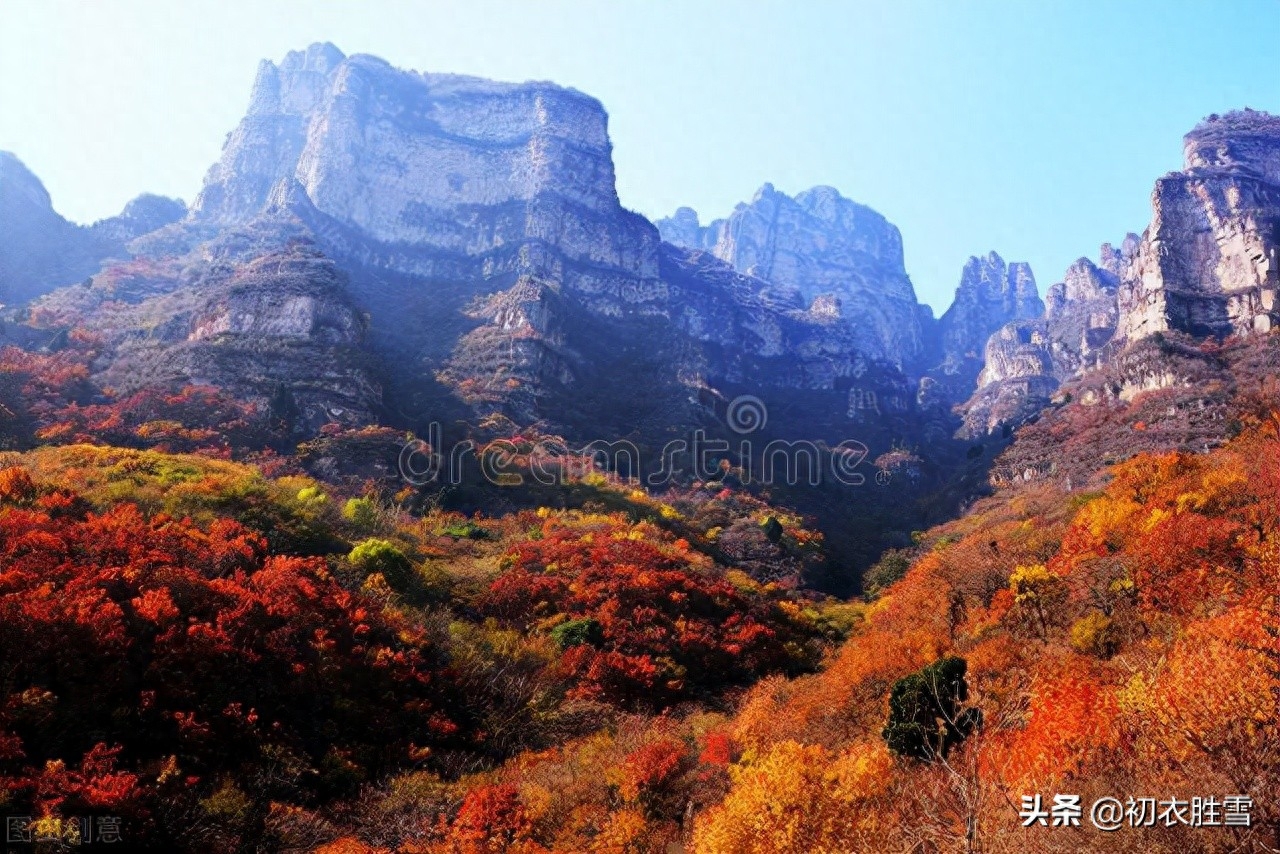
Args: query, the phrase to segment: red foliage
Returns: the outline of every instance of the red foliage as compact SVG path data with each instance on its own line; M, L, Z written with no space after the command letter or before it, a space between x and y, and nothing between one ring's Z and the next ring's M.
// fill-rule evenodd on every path
M699 764L722 767L727 767L734 759L734 745L730 733L719 731L714 731L707 734L699 760Z
M470 791L452 825L448 840L451 850L463 854L485 854L510 851L517 846L522 846L521 850L529 850L532 823L519 797L518 789L509 785L485 785Z
M100 515L85 512L73 497L54 492L25 507L6 504L0 511L0 672L6 674L0 695L0 790L6 791L13 811L116 809L158 793L157 771L175 763L184 777L211 786L225 775L250 776L286 757L295 771L288 785L274 771L274 800L309 799L342 793L369 775L407 764L427 747L457 743L460 728L443 710L461 708L435 647L422 631L339 586L321 560L267 556L264 540L233 521L217 521L207 530L164 516L147 519L132 505L120 505ZM0 474L5 496L27 495L30 479L13 469Z
M670 787L681 773L688 758L684 744L669 737L646 744L626 757L623 764L624 780L621 790L624 797L633 799L659 794Z
M528 627L555 614L599 624L600 641L569 647L561 658L561 671L574 682L573 694L629 707L663 705L733 684L745 684L764 673L797 669L796 650L804 647L809 635L769 599L740 591L722 577L696 569L648 541L625 536L625 530L599 532L585 539L576 529L559 528L517 546L513 568L494 581L482 603L483 610L513 625Z
M144 389L125 398L84 406L73 403L48 414L36 435L40 440L106 443L122 447L142 447L174 452L188 452L205 449L219 449L232 445L251 444L250 429L257 416L254 406L236 400L215 388L207 386L185 386L176 392L155 388Z

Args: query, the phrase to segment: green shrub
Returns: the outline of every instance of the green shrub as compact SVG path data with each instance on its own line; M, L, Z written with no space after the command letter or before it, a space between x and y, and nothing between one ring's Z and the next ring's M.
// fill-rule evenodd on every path
M891 690L889 719L881 734L890 750L900 755L928 761L944 756L950 749L964 741L981 723L981 712L976 708L961 709L961 704L967 699L966 662L963 658L948 656L896 681Z
M417 581L417 575L411 561L397 546L387 540L370 538L355 546L348 556L348 562L366 577L376 573L381 574L393 590L404 593L412 589Z
M550 634L552 638L562 650L585 644L593 646L597 646L603 642L603 629L600 623L593 619L583 618L562 623L553 628Z
M376 504L372 499L365 497L349 499L345 504L342 511L343 518L359 528L367 530L374 528L378 522L378 509Z
M883 555L880 560L866 571L863 578L863 588L867 597L871 599L877 598L884 590L904 577L909 570L912 563L909 550L890 550Z
M441 536L448 536L457 539L471 539L475 540L484 539L489 536L489 532L475 523L469 520L464 522L450 525L440 531Z

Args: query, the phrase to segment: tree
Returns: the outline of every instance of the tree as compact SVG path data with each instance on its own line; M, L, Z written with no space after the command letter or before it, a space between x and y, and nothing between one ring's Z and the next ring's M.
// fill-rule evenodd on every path
M961 657L947 656L895 682L890 693L890 716L881 735L890 749L897 754L927 761L944 756L952 748L964 741L981 724L981 712L975 708L961 709L960 705L967 700L966 663Z
M822 851L880 850L887 824L893 821L888 809L876 809L876 801L884 797L893 781L893 763L888 751L878 744L858 743L834 757L824 747L783 740L756 761L731 768L733 787L723 803L699 817L695 828L693 849L696 854L805 854Z
M1046 640L1049 626L1055 619L1062 605L1066 602L1068 591L1062 579L1041 564L1018 566L1010 577L1009 584L1019 611L1032 617L1041 640Z

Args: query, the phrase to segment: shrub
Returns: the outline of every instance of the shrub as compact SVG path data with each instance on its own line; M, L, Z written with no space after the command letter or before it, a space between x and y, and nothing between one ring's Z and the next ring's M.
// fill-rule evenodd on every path
M372 499L365 497L349 499L345 504L342 511L343 518L362 530L370 530L376 527L379 515L377 505Z
M905 577L911 566L910 552L905 550L890 550L883 555L880 560L866 571L863 581L864 592L869 598L875 599L888 587Z
M603 628L598 621L588 618L565 621L552 629L551 636L561 650L584 644L599 647L603 641Z
M387 540L372 538L360 543L353 548L348 557L348 562L358 570L365 578L374 574L381 574L392 588L398 592L404 593L414 586L416 575L412 561L396 546Z
M882 735L889 749L898 754L928 761L945 755L950 749L964 741L981 722L980 711L972 708L963 710L959 707L967 699L966 660L950 655L895 682L890 693L890 715Z
M1120 638L1112 619L1099 612L1094 611L1075 622L1072 626L1070 632L1072 646L1078 651L1105 659L1114 655L1119 648Z

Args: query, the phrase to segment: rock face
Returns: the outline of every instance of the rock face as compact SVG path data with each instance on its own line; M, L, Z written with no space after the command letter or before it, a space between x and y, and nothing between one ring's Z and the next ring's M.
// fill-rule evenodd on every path
M1100 250L1100 265L1080 257L1048 291L1043 315L1016 320L1003 326L986 341L975 394L964 407L963 437L974 438L1023 421L1047 405L1060 384L1103 363L1117 324L1117 287L1132 264L1138 239L1130 234L1118 250L1105 243Z
M938 321L938 334L941 362L935 374L963 398L970 391L985 362L984 350L988 338L1008 322L1039 318L1045 311L1029 264L1021 262L1006 263L995 251L981 257L971 257L964 267L953 303Z
M297 435L311 435L328 422L354 426L375 422L382 413L378 366L365 350L365 320L346 292L346 276L304 240L243 253L243 233L231 232L190 255L153 262L113 263L82 285L54 292L34 302L32 316L51 327L90 327L106 346L96 382L125 394L146 387L172 388L187 384L214 385L241 399L278 411Z
M904 266L902 238L897 228L876 211L842 197L833 187L818 186L791 197L766 183L747 204L739 204L729 217L701 227L696 213L687 207L656 223L663 240L690 249L710 252L739 271L772 284L773 298L840 316L852 330L854 343L864 353L910 369L919 367L926 355L925 311L918 301Z
M1280 118L1248 110L1209 117L1184 138L1184 170L1158 179L1153 194L1153 219L1139 246L1132 276L1127 278L1119 294L1120 336L1129 342L1171 329L1199 336L1271 330L1279 319L1277 247L1280 243Z
M791 199L768 188L723 238L724 260L662 242L654 225L621 207L617 196L605 110L593 98L546 83L504 84L472 78L401 71L372 56L345 56L331 45L315 45L260 67L247 115L230 137L183 227L192 245L232 227L302 228L350 274L349 294L370 319L369 345L387 366L387 405L408 423L469 412L500 411L521 423L540 421L585 431L665 431L694 422L717 389L763 388L820 393L834 416L847 421L853 387L913 409L915 393L888 394L904 382L899 366L922 353L921 309L903 269L900 235L881 216L822 187ZM765 259L765 240L789 247ZM701 229L691 211L680 215L695 235ZM170 234L155 251L172 251Z
M657 236L645 220L622 210L617 199L605 113L599 102L577 92L544 83L504 84L473 78L401 71L370 55L345 56L330 44L290 53L280 65L261 64L246 117L228 139L220 162L211 169L191 212L196 221L223 225L245 223L272 206L306 201L316 212L392 254L402 247L466 257L494 254L490 261L512 272L531 274L552 270L557 263L535 249L541 243L583 267L563 270L566 284L591 293L621 286L607 272L655 278ZM391 256L382 262L414 268L407 273L433 270Z
M1116 400L1129 400L1138 394L1181 382L1174 374L1152 369L1147 358L1140 371L1126 354L1148 338L1166 333L1192 340L1271 331L1280 319L1277 297L1280 282L1280 118L1248 110L1208 118L1184 137L1184 170L1158 178L1152 195L1153 219L1141 238L1130 233L1118 248L1104 243L1097 265L1082 257L1048 293L1044 318L1007 326L989 340L978 392L966 406L962 435L977 436L1025 420L1046 404L1059 385L1078 380L1097 369L1109 368Z

